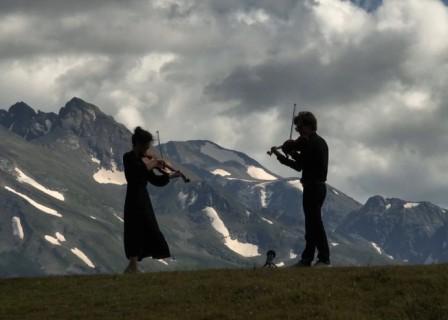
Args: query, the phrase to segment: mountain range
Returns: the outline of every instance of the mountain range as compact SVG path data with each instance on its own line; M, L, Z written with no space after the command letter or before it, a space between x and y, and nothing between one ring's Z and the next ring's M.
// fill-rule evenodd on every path
M122 214L126 185L123 173L122 155L130 149L131 131L95 106L78 98L72 98L57 113L37 111L21 101L0 113L0 276L6 277L56 274L105 273L121 272L126 264L122 242L123 224ZM179 270L205 268L253 267L263 265L267 251L273 249L277 252L276 263L280 266L294 264L303 248L304 224L301 195L302 189L298 177L285 178L278 176L244 153L224 148L210 141L171 141L160 146L164 155L191 178L191 182L174 181L164 188L148 186L159 222L170 246L174 258L162 260L146 259L142 266L146 270ZM448 214L446 210L428 202L415 202L375 195L362 204L330 184L323 214L331 247L333 265L353 265L448 262Z

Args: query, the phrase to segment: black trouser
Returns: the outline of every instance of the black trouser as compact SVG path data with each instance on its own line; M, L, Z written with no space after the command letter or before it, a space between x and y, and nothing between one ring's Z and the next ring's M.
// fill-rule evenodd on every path
M303 193L303 206L305 217L305 234L306 246L302 254L302 262L307 263L311 263L314 259L316 247L318 252L318 259L326 263L330 262L328 241L322 219L321 209L326 196L326 183L320 183L306 184L305 182Z

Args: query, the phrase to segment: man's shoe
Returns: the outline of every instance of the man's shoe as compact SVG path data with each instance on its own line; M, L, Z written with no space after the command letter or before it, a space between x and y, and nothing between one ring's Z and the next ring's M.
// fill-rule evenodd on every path
M329 261L325 261L319 260L314 264L314 267L331 267L331 263Z
M296 264L293 266L298 267L311 267L311 262L308 262L301 260Z

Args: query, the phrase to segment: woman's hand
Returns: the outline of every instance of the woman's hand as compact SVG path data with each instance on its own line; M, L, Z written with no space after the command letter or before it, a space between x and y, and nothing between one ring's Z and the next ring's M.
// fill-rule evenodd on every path
M156 168L163 169L164 163L162 160L160 160L153 158L149 159L148 157L143 157L142 160L148 170L152 170Z

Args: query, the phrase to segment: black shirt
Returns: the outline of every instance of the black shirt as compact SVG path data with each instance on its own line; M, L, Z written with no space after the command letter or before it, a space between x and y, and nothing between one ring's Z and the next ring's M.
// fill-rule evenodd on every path
M298 171L302 171L302 176L301 181L303 184L310 183L322 183L327 180L328 162L329 155L328 146L325 140L315 132L310 135L308 139L303 139L305 141L301 147L301 153L295 152L290 156L294 159L289 159L282 155L277 155L278 160L283 164L288 166Z

